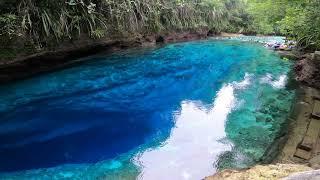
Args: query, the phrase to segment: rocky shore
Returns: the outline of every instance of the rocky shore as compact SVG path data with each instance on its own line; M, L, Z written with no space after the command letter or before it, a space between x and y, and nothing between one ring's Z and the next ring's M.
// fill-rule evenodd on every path
M124 38L102 39L94 40L87 37L83 37L72 42L66 42L62 43L57 47L52 50L43 51L29 55L25 54L18 54L16 58L12 59L0 59L0 84L29 77L38 74L62 68L77 63L83 62L84 59L79 59L81 58L100 53L111 53L123 49L138 47L154 46L157 44L204 39L210 36L215 36L215 33L205 29L201 29L197 31L169 32L143 36L139 35L129 38Z
M296 61L294 68L295 79L300 83L297 94L297 98L289 118L289 126L288 133L286 136L286 141L282 146L278 156L270 165L258 165L248 169L238 170L224 170L212 176L204 178L206 180L246 180L250 179L254 180L259 179L263 179L267 180L274 179L297 180L306 179L320 179L320 89L319 91L320 85L320 52L309 53L302 55L302 53L288 51L284 51L291 54L288 56L283 56L283 51L279 51L281 56L285 58L289 58ZM294 54L294 59L291 55Z
M67 67L68 66L83 62L86 59L84 57L100 53L111 53L119 50L137 47L150 47L160 44L205 39L209 37L235 38L246 37L242 34L226 33L216 33L206 29L200 29L196 31L167 32L150 35L141 35L131 36L127 38L119 37L96 39L92 39L85 36L78 39L78 40L62 42L59 46L53 49L29 54L17 54L15 58L11 59L7 59L0 56L0 84L16 80L27 78L31 76ZM293 60L292 52L288 52L282 51L288 55L282 55Z
M313 170L313 169L309 167L304 165L292 164L277 164L273 165L258 165L249 169L241 170L225 170L212 176L206 177L205 180L275 180L287 177L288 179L291 176L298 175L294 173L308 172Z

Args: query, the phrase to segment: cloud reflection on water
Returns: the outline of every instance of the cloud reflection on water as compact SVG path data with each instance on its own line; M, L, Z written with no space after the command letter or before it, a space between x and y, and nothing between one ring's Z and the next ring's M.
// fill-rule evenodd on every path
M135 156L135 160L136 164L141 167L141 173L139 179L200 179L215 172L217 168L213 166L218 159L220 154L226 151L230 151L232 147L232 142L220 141L226 138L225 125L228 115L235 108L237 100L235 96L235 91L239 89L245 89L250 83L251 75L246 74L243 81L226 84L219 90L213 104L212 108L209 109L205 107L200 102L188 101L183 101L181 104L181 110L173 116L175 117L176 124L169 138L164 142L162 146L153 149L149 149Z

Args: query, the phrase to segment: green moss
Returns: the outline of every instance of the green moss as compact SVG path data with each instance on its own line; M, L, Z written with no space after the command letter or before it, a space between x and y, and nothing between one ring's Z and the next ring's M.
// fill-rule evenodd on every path
M1 61L13 59L17 56L17 54L16 50L12 49L0 49L0 59Z
M7 42L3 44L1 48L0 46L0 61L8 61L16 58L20 56L30 55L36 53L37 51L35 47L31 42L27 41L21 44L18 44L14 45L15 41L19 41L18 40L6 41L2 39L4 38L0 38L0 41L5 42L3 41Z

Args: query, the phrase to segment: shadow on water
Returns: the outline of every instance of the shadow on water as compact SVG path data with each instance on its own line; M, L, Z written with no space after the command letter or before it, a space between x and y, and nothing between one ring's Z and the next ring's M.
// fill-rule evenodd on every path
M20 112L15 117L15 124L4 126L0 129L6 128L9 132L5 133L2 131L0 137L1 144L0 149L1 154L0 159L1 163L0 167L1 171L11 171L44 167L50 167L67 163L93 163L103 159L108 159L125 152L141 144L145 143L145 137L149 136L158 129L148 120L156 118L146 112L110 112L93 109L80 110L62 109L49 110L38 107L37 115L32 112ZM166 123L170 126L170 122L161 122ZM27 122L23 123L27 118ZM44 118L43 114L47 115Z

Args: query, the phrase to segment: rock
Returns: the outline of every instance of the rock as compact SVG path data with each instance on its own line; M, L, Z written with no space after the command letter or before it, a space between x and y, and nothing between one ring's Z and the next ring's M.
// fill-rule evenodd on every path
M285 178L282 179L284 180L319 180L320 178L320 170L313 170L311 171L303 172L295 173Z
M311 59L312 59L314 55L313 53L306 53L302 55L301 54L301 59L306 59L304 58Z
M212 30L209 30L207 34L207 36L210 36L208 37L213 36L219 35L216 31Z
M312 116L317 119L320 119L320 101L317 99L314 100L314 105L312 113Z
M159 36L156 38L156 42L159 43L164 43L165 40L163 36Z
M220 35L220 36L225 37L240 37L245 35L238 33L228 33L222 32Z
M313 60L320 62L320 51L315 51L313 55Z
M264 122L265 120L264 116L259 114L256 116L256 122Z
M157 36L162 38L157 38L157 42L165 43L178 42L183 41L187 41L201 39L207 38L208 32L208 30L206 29L199 29L198 31L194 31L176 32L172 32L159 35L160 36Z
M315 61L311 59L307 58L300 60L295 64L294 69L296 77L294 78L298 81L306 85L317 88L320 88L320 61Z
M314 157L309 160L309 166L315 169L320 169L320 155L318 155Z
M294 156L295 157L300 158L304 160L309 160L311 156L311 152L309 151L307 151L303 149L297 148L295 153Z
M299 58L299 56L296 52L292 51L277 51L280 57L282 58L286 58L292 60L298 60Z
M271 122L272 120L272 118L268 117L266 118L266 122Z
M209 177L206 177L205 180L274 180L287 177L293 173L300 172L309 171L314 170L311 168L303 165L291 164L278 164L274 165L268 165L266 166L258 165L249 169L245 170L225 170L214 175Z

